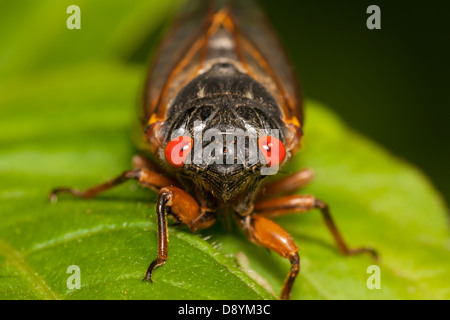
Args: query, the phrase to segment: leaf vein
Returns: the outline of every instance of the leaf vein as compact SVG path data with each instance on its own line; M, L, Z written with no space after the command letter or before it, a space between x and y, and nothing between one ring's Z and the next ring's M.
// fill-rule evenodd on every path
M2 240L0 240L0 252L6 259L6 261L16 267L18 271L22 274L27 281L31 283L31 287L35 289L44 299L49 300L58 300L57 296L39 275L36 271L27 264L22 253L14 249L8 244Z

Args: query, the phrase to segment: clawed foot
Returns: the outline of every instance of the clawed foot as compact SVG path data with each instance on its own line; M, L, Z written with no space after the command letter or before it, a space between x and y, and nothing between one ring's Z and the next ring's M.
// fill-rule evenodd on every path
M158 258L157 258L149 266L145 276L142 280L143 281L148 281L153 282L151 278L152 276L153 270L157 267L161 266L161 265L165 264L166 259Z
M67 193L77 197L83 198L87 198L86 192L81 191L77 189L61 187L62 188L57 188L52 190L48 197L50 202L53 203L57 202L58 198L58 194L63 193Z
M375 249L368 247L361 247L363 248L347 249L348 250L342 253L345 255L355 255L365 253L369 253L374 259L374 260L378 262L379 261L379 257L378 253Z

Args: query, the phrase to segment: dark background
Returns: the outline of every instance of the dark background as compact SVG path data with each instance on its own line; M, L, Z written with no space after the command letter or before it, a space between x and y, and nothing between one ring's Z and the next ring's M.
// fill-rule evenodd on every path
M432 1L412 3L408 1L322 1L260 0L284 43L294 63L302 85L304 95L324 103L335 111L352 127L385 147L394 154L416 165L427 174L449 203L450 199L449 140L450 101L448 93L449 81L450 3L442 1ZM367 7L374 4L381 8L381 30L368 30L365 21L370 15L366 13Z

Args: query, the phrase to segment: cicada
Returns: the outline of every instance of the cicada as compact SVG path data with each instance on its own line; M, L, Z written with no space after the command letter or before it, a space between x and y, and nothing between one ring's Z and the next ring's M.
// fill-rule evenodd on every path
M312 169L304 169L276 180L267 178L278 174L279 168L289 161L300 148L303 135L302 99L296 75L276 35L264 14L252 1L189 1L186 9L180 13L162 41L153 59L145 86L140 128L142 153L133 158L133 167L112 180L84 191L68 188L57 188L50 194L53 200L62 192L85 198L89 198L131 179L139 181L140 185L158 193L156 208L158 232L158 250L156 259L150 263L144 279L151 280L154 269L165 264L168 258L168 216L195 231L207 228L214 224L220 214L231 215L250 241L277 253L290 261L291 267L284 282L280 298L289 299L294 282L300 270L300 259L297 246L291 236L271 218L319 209L341 253L347 255L368 252L376 256L375 251L369 248L350 249L336 227L326 203L312 195L301 195L294 193L313 179Z

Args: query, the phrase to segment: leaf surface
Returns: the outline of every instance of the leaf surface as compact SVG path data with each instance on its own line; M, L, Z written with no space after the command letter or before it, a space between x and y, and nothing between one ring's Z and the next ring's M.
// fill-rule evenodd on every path
M157 250L155 205L156 195L131 182L87 201L64 196L54 205L47 201L48 192L57 185L86 188L112 178L130 167L130 160L134 152L130 138L146 68L129 62L134 50L174 7L167 1L137 1L127 5L105 2L80 2L83 20L81 33L73 33L65 28L67 1L42 1L22 6L10 1L0 2L0 12L10 12L0 18L0 36L3 42L0 57L0 299L272 299L279 294L289 267L288 261L249 242L237 226L221 222L195 235L184 228L170 228L169 261L154 272L154 283L141 282L148 265L155 257ZM367 255L344 257L337 252L332 238L317 211L275 219L294 237L301 250L301 271L293 290L293 299L450 299L450 241L447 210L439 194L421 172L350 129L327 108L314 101L306 103L305 147L282 172L287 173L306 167L314 168L315 180L300 192L314 195L329 204L336 222L349 246L372 246L379 251L381 259L377 263ZM78 265L81 271L81 290L67 288L67 267ZM367 268L375 263L380 267L381 290L369 290ZM39 25L43 15L48 21ZM28 37L34 27L34 37Z

